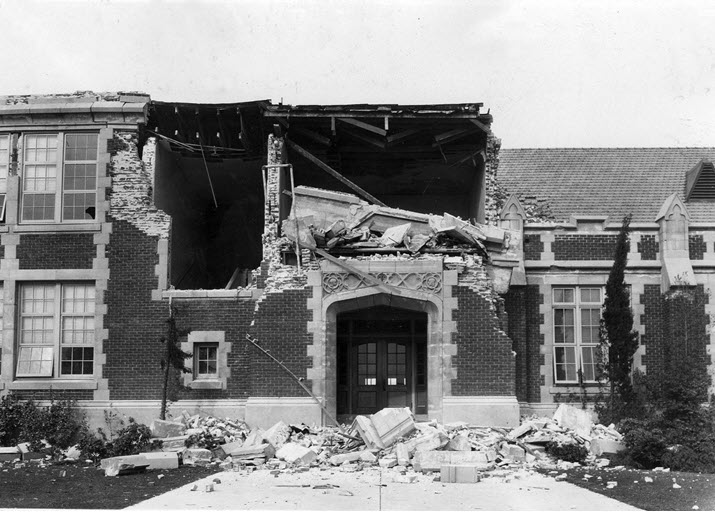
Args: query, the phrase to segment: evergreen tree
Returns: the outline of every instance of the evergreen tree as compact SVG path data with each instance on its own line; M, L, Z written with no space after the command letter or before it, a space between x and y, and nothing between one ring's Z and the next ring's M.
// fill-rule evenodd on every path
M631 216L627 215L623 219L616 246L613 265L606 286L606 294L602 319L603 323L602 333L604 344L607 348L608 359L605 366L605 372L610 384L611 404L616 398L623 402L628 402L632 399L633 391L631 376L634 355L638 347L638 333L633 330L633 314L630 304L630 294L624 278L629 248L629 237Z
M176 317L178 313L176 307L170 305L170 315L166 322L167 324L167 334L158 341L165 343L166 349L164 357L161 362L161 367L163 371L162 404L161 404L160 419L165 420L169 398L170 378L172 369L177 370L183 373L190 373L192 370L185 365L185 360L193 355L180 349L180 337L187 334L187 331L179 330L177 326Z

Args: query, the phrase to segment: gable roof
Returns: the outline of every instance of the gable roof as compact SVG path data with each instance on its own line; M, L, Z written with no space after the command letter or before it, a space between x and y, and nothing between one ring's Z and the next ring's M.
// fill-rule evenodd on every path
M665 200L676 192L686 206L693 222L715 222L715 202L703 201L687 201L685 196L686 174L702 160L711 161L715 158L715 148L550 148L546 149L502 149L499 154L497 179L508 195L517 194L522 202L532 200L547 204L556 221L565 223L573 215L608 215L610 221L619 222L624 215L633 213L633 222L653 222Z

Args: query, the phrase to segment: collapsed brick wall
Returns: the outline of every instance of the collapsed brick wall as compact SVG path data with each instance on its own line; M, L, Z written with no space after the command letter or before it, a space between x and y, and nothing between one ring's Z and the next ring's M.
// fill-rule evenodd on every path
M17 255L20 269L91 269L93 260L96 256L96 247L94 243L92 234L68 233L55 233L51 234L26 234L20 235L20 241L17 247Z
M307 346L313 344L313 334L307 331L308 322L312 320L312 313L307 306L307 301L312 295L312 289L288 289L283 291L266 293L256 305L255 321L251 331L262 347L270 351L272 355L282 362L298 377L306 378L308 368L312 366L312 358L307 356ZM251 396L268 397L305 397L306 393L284 370L254 347L251 347L250 367ZM311 381L306 379L303 383L311 390Z
M518 401L535 402L540 402L540 387L541 383L540 368L544 363L540 348L544 341L543 336L540 332L540 327L543 322L543 315L539 313L539 307L543 302L543 294L539 294L539 285L529 285L525 287L512 287L504 297L506 310L509 318L508 331L509 336L513 341L513 349L516 353L516 375L515 379L516 393Z
M501 186L497 179L499 160L499 151L501 147L501 140L490 133L487 138L486 149L487 160L485 163L485 181L486 185L485 196L485 217L486 223L496 225L499 218L499 214L508 197L506 193Z
M604 235L575 234L571 235L556 235L552 247L555 260L609 260L613 259L615 249L617 241L618 235Z

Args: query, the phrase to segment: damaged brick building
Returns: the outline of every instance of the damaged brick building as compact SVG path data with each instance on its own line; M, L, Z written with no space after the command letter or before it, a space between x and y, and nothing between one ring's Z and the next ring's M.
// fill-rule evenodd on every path
M660 293L678 285L712 290L715 261L714 149L568 150L502 150L490 127L493 118L479 104L291 106L262 101L225 104L167 103L136 93L67 95L3 97L0 101L0 197L2 201L0 272L3 304L0 391L40 400L74 398L97 423L109 408L145 421L157 416L163 387L163 337L171 306L176 309L190 373L177 374L171 390L172 409L244 417L250 425L269 426L279 419L310 424L374 412L386 406L409 407L417 417L489 425L517 426L520 412L554 408L559 396L594 387L594 349L603 294L621 217L634 214L628 274L641 343L635 364L646 370L662 363L659 350L667 334L657 303ZM298 382L246 339L255 340L302 381ZM698 347L712 374L710 337ZM324 404L326 413L304 387Z

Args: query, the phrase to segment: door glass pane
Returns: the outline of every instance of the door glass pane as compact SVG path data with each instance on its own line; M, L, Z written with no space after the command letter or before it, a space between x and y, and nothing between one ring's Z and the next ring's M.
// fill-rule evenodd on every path
M359 345L358 346L358 385L363 386L377 386L377 343L364 343Z

